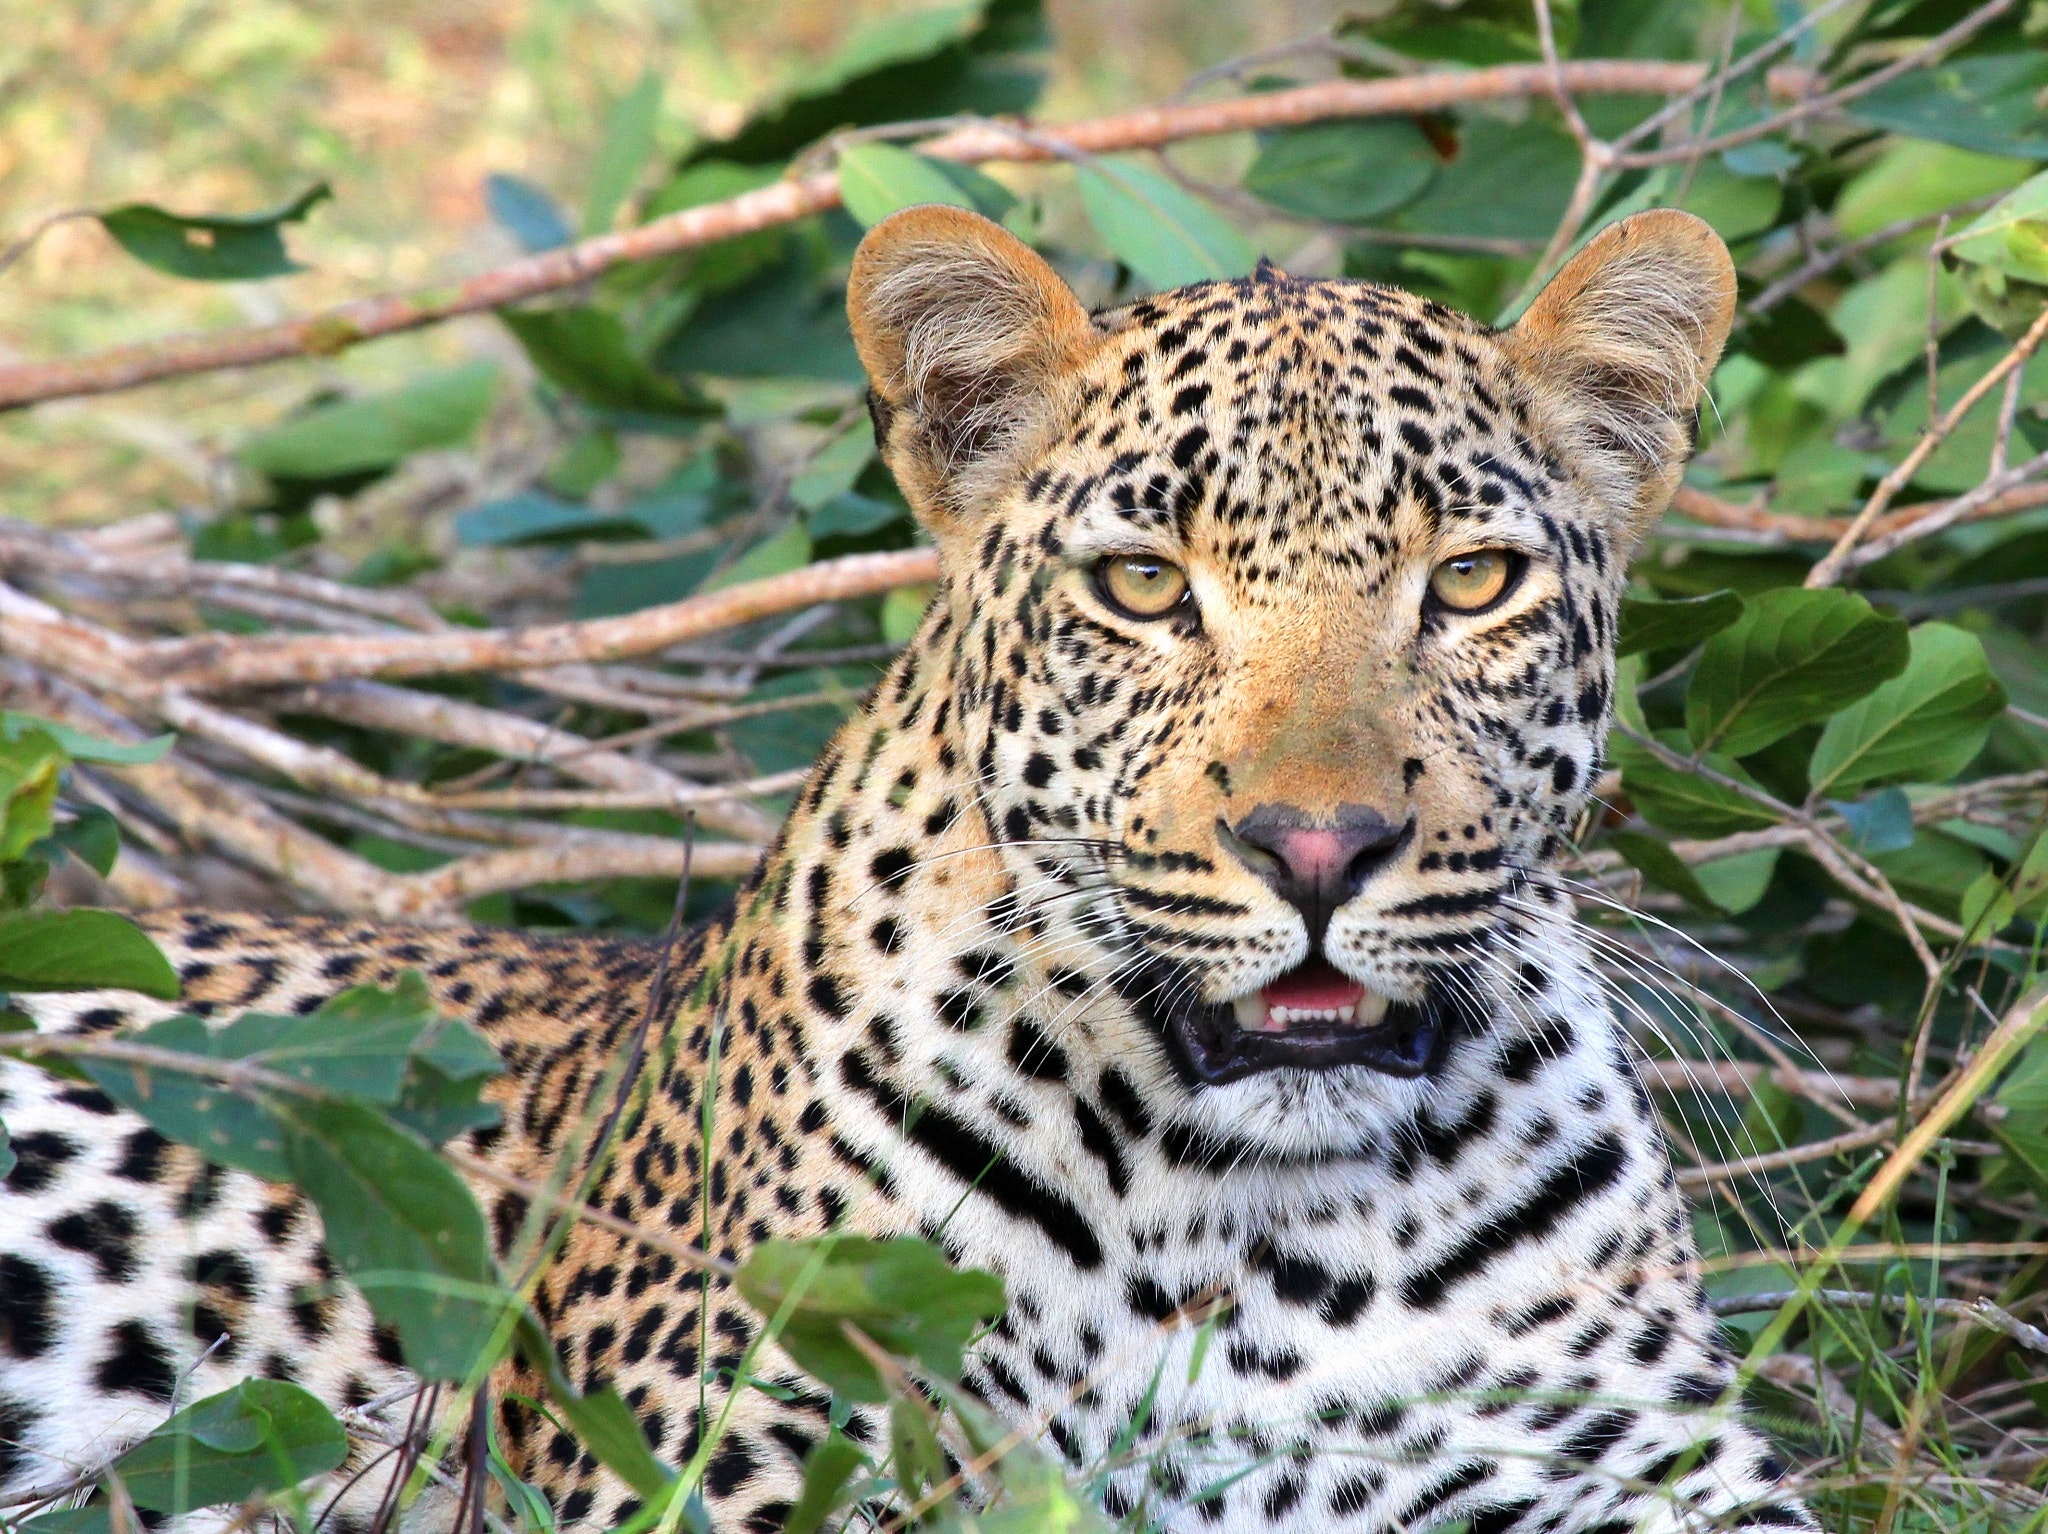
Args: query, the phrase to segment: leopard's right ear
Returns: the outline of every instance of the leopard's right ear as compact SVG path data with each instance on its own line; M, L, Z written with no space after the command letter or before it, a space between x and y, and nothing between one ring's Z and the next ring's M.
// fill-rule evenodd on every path
M1018 452L1044 424L1060 381L1080 363L1094 343L1095 332L1083 305L1044 260L1001 227L964 209L934 205L901 210L874 226L856 252L847 290L852 333L869 378L878 444L915 511L936 529L962 520L1006 479Z

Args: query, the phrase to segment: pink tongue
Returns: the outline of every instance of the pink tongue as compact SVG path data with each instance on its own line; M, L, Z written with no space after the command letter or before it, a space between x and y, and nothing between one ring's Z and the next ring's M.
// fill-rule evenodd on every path
M1310 960L1271 983L1261 994L1268 1008L1340 1009L1346 1006L1354 1006L1363 998L1365 987L1345 975L1319 956Z

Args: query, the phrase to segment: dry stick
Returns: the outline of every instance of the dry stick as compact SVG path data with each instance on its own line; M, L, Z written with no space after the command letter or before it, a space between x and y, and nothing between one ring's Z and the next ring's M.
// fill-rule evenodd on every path
M1804 583L1809 589L1831 585L1847 569L1850 554L1897 495L1976 404L2011 373L2024 365L2048 333L2048 308L2044 310L2017 343L1991 368L1968 388L1949 410L1930 424L1908 455L1885 474L1859 514L1853 519L1826 556L1813 567ZM2011 487L1999 484L1992 495Z
M0 368L0 410L51 399L97 394L189 374L338 352L354 344L578 286L618 265L660 257L799 219L839 204L838 179L830 173L793 179L508 264L443 290L367 297L303 318L207 335L170 338L72 358ZM1451 70L1369 81L1337 80L1216 103L1145 108L1037 132L1075 152L1098 154L1151 148L1198 137L1279 128L1339 118L1428 113L1463 104L1550 93L1559 82L1573 92L1667 95L1692 89L1708 75L1704 64L1624 60L1583 60L1564 63L1556 74L1542 64L1505 65L1466 71ZM1054 153L996 122L961 128L921 147L921 153L965 163L1048 160ZM1790 67L1770 72L1770 87L1780 98L1797 100L1811 85L1810 72Z
M1669 1093L1681 1093L1704 1087L1738 1096L1746 1093L1765 1081L1802 1097L1826 1096L1866 1107L1896 1109L1900 1093L1895 1077L1837 1077L1822 1071L1792 1070L1750 1062L1724 1061L1655 1060L1638 1062L1636 1069L1648 1088Z
M212 635L135 644L132 663L139 677L200 692L372 676L410 676L490 670L521 670L638 655L820 602L845 600L936 580L940 569L935 549L913 549L899 552L851 555L616 618L540 625L518 629L463 630L435 635L337 636L313 635Z
M1849 552L1846 562L1852 569L1875 562L1901 547L1940 532L1966 518L1977 505L1989 501L2010 487L2048 468L2048 450L1991 477L1973 491L1946 503L1868 543Z
M1851 518L1804 517L1787 513L1774 513L1756 505L1738 505L1683 485L1673 496L1671 512L1705 526L1757 534L1778 543L1833 542L1841 538L1852 524ZM2030 485L2010 490L1966 508L1948 522L1988 520L2048 505L2048 485ZM1947 513L1959 498L1916 504L1881 515L1865 532L1882 536L1913 526L1930 516Z
M1865 235L1814 254L1796 268L1774 279L1742 307L1742 318L1754 321L1811 281L1858 256L1947 217L1961 217L1984 210L2005 194L1991 193L1930 214L1919 214L1893 221Z
M1870 1292L1825 1289L1812 1292L1812 1299L1849 1308L1870 1308L1892 1310L1920 1309L1956 1319L1972 1321L1997 1331L2030 1350L2048 1354L2048 1332L2012 1316L2009 1312L1987 1300L1967 1301L1949 1298L1875 1294ZM1777 1309L1796 1297L1793 1291L1730 1297L1709 1302L1716 1315L1730 1315Z
M1679 1186L1697 1188L1782 1169L1882 1143L1896 1137L1896 1126L1891 1124L1870 1125L1823 1140L1801 1144L1728 1162L1706 1164L1676 1169Z
M1940 34L1888 64L1844 86L1825 93L1801 96L1786 110L1739 129L1672 149L1618 152L1615 159L1616 169L1644 169L1683 161L1697 155L1715 154L1774 134L1822 112L1835 109L1948 54L2012 7L2016 0L1991 0Z

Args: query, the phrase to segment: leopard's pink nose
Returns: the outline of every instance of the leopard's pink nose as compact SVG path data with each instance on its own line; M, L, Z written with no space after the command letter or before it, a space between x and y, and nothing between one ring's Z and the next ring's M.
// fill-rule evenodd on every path
M1344 805L1331 817L1313 818L1290 805L1259 805L1228 830L1227 842L1246 864L1304 916L1312 943L1318 945L1332 913L1361 889L1407 841L1412 823L1394 824L1369 807Z

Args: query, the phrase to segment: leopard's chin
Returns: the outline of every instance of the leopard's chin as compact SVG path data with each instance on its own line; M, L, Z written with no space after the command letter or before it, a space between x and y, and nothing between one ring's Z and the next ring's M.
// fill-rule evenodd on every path
M1167 1020L1168 1032L1186 1075L1201 1085L1222 1085L1276 1069L1323 1070L1354 1066L1409 1079L1431 1073L1441 1062L1448 1030L1445 1009L1431 996L1419 1002L1393 1000L1372 992L1315 956L1254 993L1228 1002L1209 1003L1196 998L1180 1006Z

